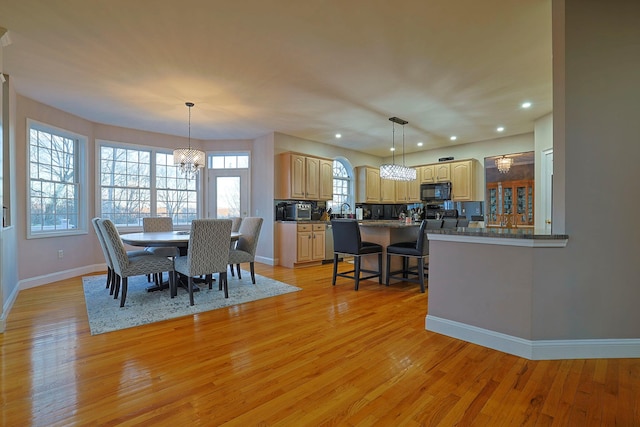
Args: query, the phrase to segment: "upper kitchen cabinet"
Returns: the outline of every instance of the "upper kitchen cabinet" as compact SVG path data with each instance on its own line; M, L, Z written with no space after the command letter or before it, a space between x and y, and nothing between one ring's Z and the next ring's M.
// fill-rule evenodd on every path
M333 177L332 164L332 160L308 156L301 154L287 152L279 155L279 171L275 197L279 199L312 200L328 200L332 199L332 181Z
M474 192L475 186L475 160L465 160L450 163L450 180L452 184L452 201L475 201L475 196Z
M356 168L356 203L380 203L381 191L381 179L378 167L362 166Z
M419 175L418 179L410 181L395 181L395 197L396 203L420 203L420 186ZM420 172L418 170L418 175Z
M396 203L396 181L392 180L384 179L380 179L380 203Z
M437 164L431 164L422 166L418 168L419 178L421 183L428 183L443 182L450 181L451 172L450 163L439 163Z

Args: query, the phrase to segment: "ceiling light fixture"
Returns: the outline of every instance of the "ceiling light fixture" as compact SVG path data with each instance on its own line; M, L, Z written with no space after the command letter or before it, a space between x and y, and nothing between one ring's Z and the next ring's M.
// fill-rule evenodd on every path
M392 129L392 147L393 155L391 164L384 164L380 166L380 177L384 179L399 181L411 181L416 179L417 175L416 169L407 167L404 164L404 127L408 122L397 117L392 117L388 119L393 122ZM403 133L402 152L403 150L403 160L402 165L395 165L395 123L402 125Z
M521 106L523 109L527 109L531 107L532 105L532 103L527 101L525 102L523 102Z
M498 132L502 132L504 131L504 127L500 126L498 127L497 127L496 131Z
M190 134L191 126L191 109L195 104L191 102L186 102L185 105L189 108L188 148L178 148L173 151L174 165L178 166L183 174L188 178L194 178L197 176L198 170L204 167L205 153L199 150L191 148Z
M450 140L453 141L457 140L457 136L452 136L451 135Z
M508 173L513 163L513 158L509 158L504 155L502 157L495 159L495 163L500 173Z

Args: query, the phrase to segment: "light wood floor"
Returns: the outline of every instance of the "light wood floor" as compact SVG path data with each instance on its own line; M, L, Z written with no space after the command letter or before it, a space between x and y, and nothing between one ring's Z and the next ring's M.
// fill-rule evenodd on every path
M8 318L6 333L0 335L1 426L54 425L198 425L367 426L467 425L490 426L544 425L565 426L640 426L640 359L546 361L530 361L426 331L424 325L428 294L420 294L416 284L399 284L388 288L371 281L363 282L356 293L350 280L340 278L336 287L330 286L331 265L294 270L257 264L257 273L304 288L299 292L183 318L95 336L90 336L80 277L20 292Z

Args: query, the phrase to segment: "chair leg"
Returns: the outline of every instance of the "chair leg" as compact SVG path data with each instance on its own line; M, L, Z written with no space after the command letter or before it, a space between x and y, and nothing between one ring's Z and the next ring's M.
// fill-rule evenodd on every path
M234 277L235 277L234 267L233 264L229 264L230 268L231 276Z
M240 264L236 264L237 274L239 279L241 279L241 275Z
M253 285L254 284L256 284L255 277L254 264L253 260L251 263L250 261L250 272Z
M106 289L108 289L110 288L111 278L112 278L111 273L111 269L109 266L107 269L107 274Z
M190 305L192 306L194 305L193 288L193 277L189 276L188 279L188 288L190 301Z
M422 258L418 258L418 275L421 289L421 293L425 293L424 278L424 258L420 257Z
M219 281L224 283L223 285L225 298L228 298L229 294L228 293L228 286L227 273L225 272L220 272L219 275Z
M120 288L121 277L118 274L116 277L115 289L114 287L113 297L114 299L118 299Z
M378 253L378 278L379 284L382 284L382 261L382 252Z
M354 259L354 267L355 267L354 271L355 287L355 291L358 291L359 287L360 273L360 265L361 257L359 256L355 256Z
M386 265L385 284L387 286L389 286L390 276L391 256L391 254L387 252L386 261Z
M207 274L205 277L205 281L208 285L208 289L212 289L213 278L213 274Z
M121 308L124 307L127 294L128 286L128 277L123 277L122 280L122 293L121 297L120 306Z
M169 271L168 274L169 283L170 295L173 299L176 294L177 296L176 275L175 271Z
M338 254L334 252L333 266L332 285L333 286L335 286L336 282L337 271L338 265Z
M409 260L409 258L405 256L402 257L403 274L403 278L408 278Z

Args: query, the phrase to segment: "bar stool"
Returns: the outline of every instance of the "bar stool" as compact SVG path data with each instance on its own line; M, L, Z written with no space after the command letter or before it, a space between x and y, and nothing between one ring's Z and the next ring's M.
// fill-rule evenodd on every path
M370 242L362 241L359 226L357 220L351 219L335 219L331 221L334 240L334 251L333 268L332 285L335 286L337 276L354 279L355 283L355 290L357 291L359 287L359 281L376 277L380 278L378 283L382 283L382 275L381 271L382 261L382 246L378 244ZM354 269L348 271L338 272L338 260L340 254L354 256ZM361 259L363 256L377 254L378 260L378 271L361 269ZM371 273L368 276L360 277L361 273Z
M403 242L388 245L386 249L387 254L385 283L387 287L391 278L420 284L421 292L425 292L424 280L425 276L425 259L428 259L429 251L428 242L425 231L429 228L440 228L441 223L435 221L423 220L420 227L417 241ZM391 256L402 256L402 269L397 271L391 272ZM413 267L409 267L409 259L417 259L417 266ZM417 278L408 276L417 274Z

